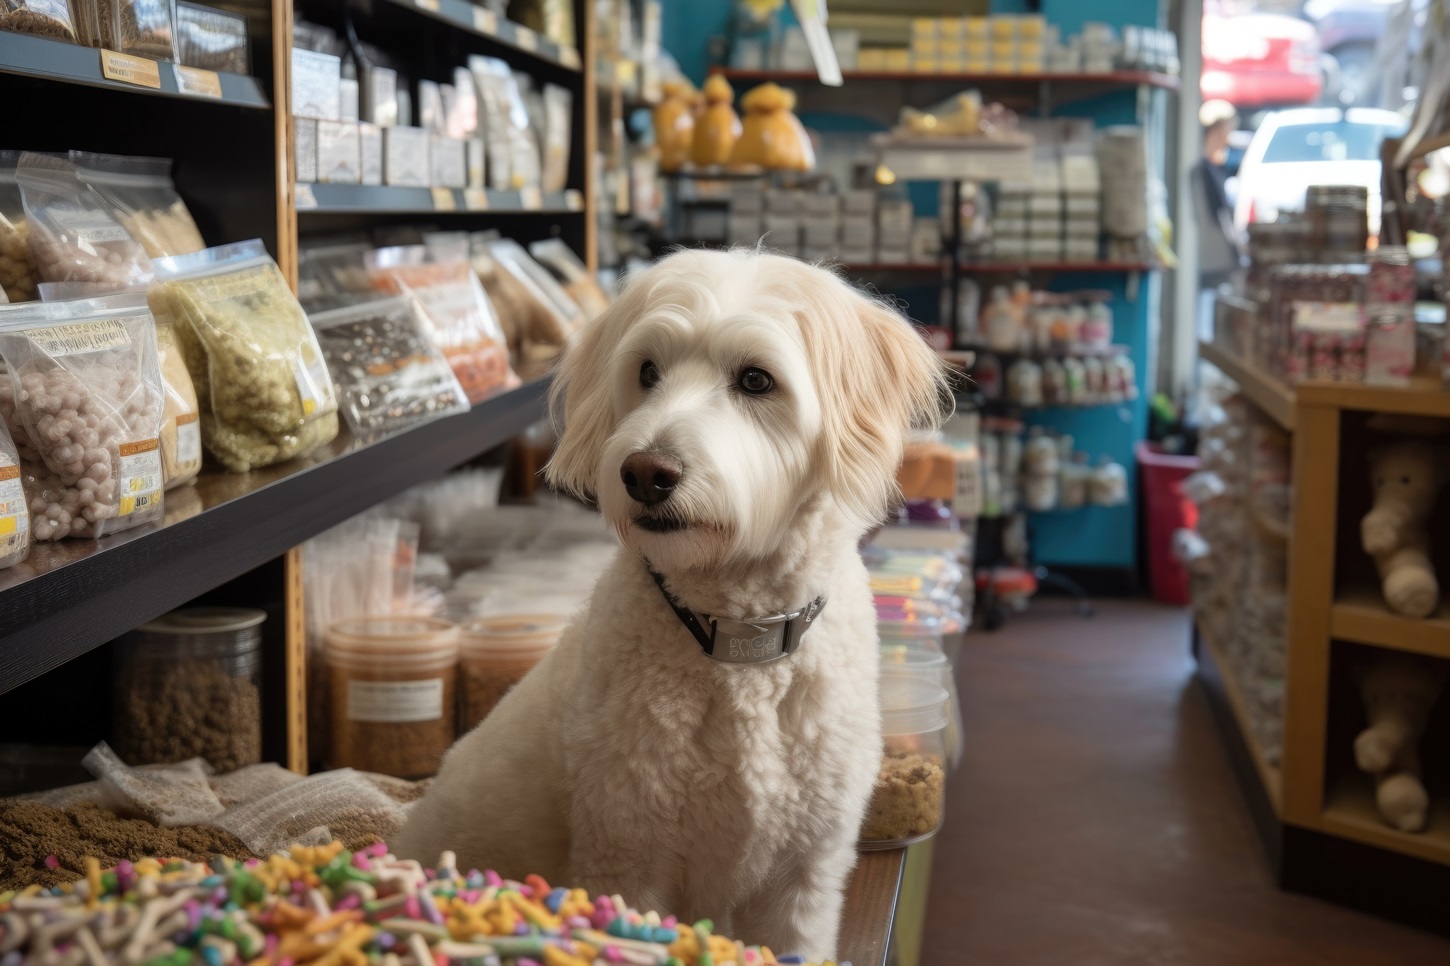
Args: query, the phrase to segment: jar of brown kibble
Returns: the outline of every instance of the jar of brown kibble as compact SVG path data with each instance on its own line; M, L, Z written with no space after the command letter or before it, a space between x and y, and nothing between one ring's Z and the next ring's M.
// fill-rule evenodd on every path
M114 747L128 764L172 763L200 756L222 773L261 761L261 630L267 615L259 610L236 608L191 608L175 611L138 628L123 644L115 686Z
M537 664L557 642L566 623L562 618L537 615L510 615L478 619L463 627L460 644L460 668L462 675L461 730L468 731L484 719L505 694Z
M458 629L452 623L436 618L391 616L349 619L334 623L326 632L325 655L328 667L330 722L328 762L332 768L350 767L412 780L432 776L457 734Z
M913 674L883 672L879 691L884 743L883 757L867 813L860 834L859 849L896 849L936 834L943 820L946 759L945 740L949 717L949 693L942 687Z

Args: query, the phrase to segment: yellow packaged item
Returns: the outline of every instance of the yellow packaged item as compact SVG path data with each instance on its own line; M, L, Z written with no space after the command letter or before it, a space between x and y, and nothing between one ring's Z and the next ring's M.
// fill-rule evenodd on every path
M1002 14L989 17L989 32L993 39L998 40L1014 39L1017 31L1017 20L1014 16Z
M885 52L886 62L886 69L890 71L905 71L910 70L910 51L905 48L887 48Z
M767 83L750 90L741 100L746 113L742 134L735 143L730 160L732 165L738 167L754 165L770 170L808 171L814 167L815 159L809 138L799 120L792 112L795 105L795 94L773 83Z
M974 39L985 41L989 35L989 22L987 17L981 16L971 16L962 19L962 33L965 38L970 40Z
M741 122L732 105L734 93L729 83L721 75L712 75L703 86L706 106L703 114L695 124L692 139L691 159L696 166L724 165L730 161L733 148L741 133Z
M695 119L692 107L693 93L686 84L678 82L668 82L662 85L662 99L654 109L653 122L657 146L660 152L660 169L665 172L677 172L689 161L695 124Z

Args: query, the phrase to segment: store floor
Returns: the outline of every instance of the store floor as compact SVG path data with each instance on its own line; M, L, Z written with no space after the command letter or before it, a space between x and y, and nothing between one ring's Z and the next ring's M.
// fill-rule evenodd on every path
M1092 620L1075 617L1064 600L1043 600L998 631L969 636L958 673L966 727L966 756L948 791L948 817L936 845L921 966L1048 964L1219 966L1223 964L1444 964L1450 961L1450 941L1275 888L1188 655L1185 613L1148 603L1105 602Z

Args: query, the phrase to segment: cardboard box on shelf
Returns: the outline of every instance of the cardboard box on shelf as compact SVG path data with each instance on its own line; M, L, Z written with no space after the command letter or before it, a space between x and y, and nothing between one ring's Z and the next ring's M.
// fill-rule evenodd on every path
M340 98L339 117L343 120L358 121L360 117L360 92L358 79L343 77L340 81Z
M837 217L841 211L841 197L833 193L807 192L802 196L800 209L803 214L810 217Z
M295 116L334 120L341 117L341 59L337 56L293 47L291 58L292 74L291 83L292 109Z
M850 189L842 195L842 208L844 213L848 215L871 215L875 212L877 197L877 192L872 189Z
M1034 193L1028 200L1028 216L1034 220L1045 217L1052 217L1061 218L1064 209L1063 196L1055 193Z
M461 189L467 187L467 166L465 141L438 134L433 134L430 144L433 186Z
M739 181L732 184L730 191L731 211L762 213L765 207L765 195L764 190L760 182L746 181Z
M295 130L294 153L295 180L299 183L311 183L317 181L317 154L318 122L315 118L295 117L293 121Z
M890 72L904 72L910 70L910 51L906 48L885 48L884 53L884 70Z
M942 239L939 226L936 219L919 219L913 227L909 249L909 258L912 263L935 261L940 257L942 248Z
M1055 238L1030 238L1027 244L1027 258L1032 261L1054 261L1061 260L1063 255L1063 243L1060 237Z
M765 191L765 210L771 215L787 215L794 216L800 213L802 209L802 193L795 189L778 189L772 188Z
M363 122L359 124L360 184L367 185L383 185L383 144L382 129L376 125Z
M430 187L432 178L430 135L420 127L395 125L383 128L384 183L391 186Z
M319 120L317 124L317 182L326 183L360 184L361 159L359 124L353 121Z
M398 123L397 73L393 69L374 66L363 68L360 80L360 119L386 128Z
M876 216L879 231L884 234L890 231L896 231L903 235L909 234L914 216L913 208L911 202L905 199L883 199L878 200Z
M837 244L839 240L839 220L834 216L806 216L801 221L801 228L803 243L808 247L832 246Z

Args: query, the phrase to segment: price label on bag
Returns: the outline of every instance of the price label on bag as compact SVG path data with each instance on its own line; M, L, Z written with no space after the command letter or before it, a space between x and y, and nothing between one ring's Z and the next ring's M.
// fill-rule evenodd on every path
M430 189L433 203L434 211L453 211L457 210L456 196L451 189L443 187L434 187Z
M182 93L195 96L219 99L223 96L220 78L217 72L175 64L173 70L178 90Z
M474 30L489 35L496 35L498 26L497 17L494 11L476 6L472 10Z
M101 49L102 74L108 79L158 90L161 86L159 66L156 61L141 57L118 53L110 50Z
M484 211L489 209L488 194L484 189L470 188L464 190L465 208L469 211Z

